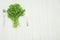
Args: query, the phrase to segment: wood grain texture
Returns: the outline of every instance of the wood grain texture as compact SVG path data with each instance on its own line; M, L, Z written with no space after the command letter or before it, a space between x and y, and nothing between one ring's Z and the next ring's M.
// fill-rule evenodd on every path
M0 14L1 12L0 17L0 40L60 40L60 0L12 0L14 1L10 0L7 0L3 1L5 0L0 0L0 6L1 4L0 9ZM7 17L7 14L5 14L5 18L4 20L4 15L2 11L4 10L2 9L7 9L10 3L11 5L13 3L19 3L23 6L21 7L24 7L26 10L25 14L26 13L24 17L19 18L20 24L18 28L16 29L15 30L12 26L11 20ZM26 23L28 17L28 21L29 25L27 28ZM5 24L4 22L5 20ZM5 25L5 26L4 27L4 25Z

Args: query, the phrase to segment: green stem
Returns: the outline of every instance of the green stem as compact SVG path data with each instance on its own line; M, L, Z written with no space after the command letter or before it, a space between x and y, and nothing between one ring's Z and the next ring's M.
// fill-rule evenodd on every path
M13 27L15 27L16 28L19 24L18 19L15 19L13 23Z

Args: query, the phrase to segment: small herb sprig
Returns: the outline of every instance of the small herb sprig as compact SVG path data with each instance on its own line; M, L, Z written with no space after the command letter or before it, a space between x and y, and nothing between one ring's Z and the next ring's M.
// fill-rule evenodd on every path
M15 27L16 28L19 24L19 20L18 22L19 17L23 16L25 11L26 10L22 8L21 5L17 4L11 4L7 10L7 14L10 19L11 19L13 23L13 27Z

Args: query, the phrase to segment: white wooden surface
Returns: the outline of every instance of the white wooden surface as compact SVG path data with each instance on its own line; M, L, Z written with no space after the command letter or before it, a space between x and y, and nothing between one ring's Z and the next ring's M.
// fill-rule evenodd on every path
M60 0L0 0L0 40L60 40ZM3 13L3 11L2 13L3 9L7 9L9 5L10 4L14 3L12 4L16 3L20 3L22 6L22 7L26 9L26 10L25 14L26 12L25 16L21 17L20 18L19 20L20 24L18 28L16 29L12 27L12 25L11 20L6 16L8 15ZM28 18L29 26L27 27L26 25L26 21ZM4 16L5 14L5 19L4 20ZM5 25L4 23L5 20Z

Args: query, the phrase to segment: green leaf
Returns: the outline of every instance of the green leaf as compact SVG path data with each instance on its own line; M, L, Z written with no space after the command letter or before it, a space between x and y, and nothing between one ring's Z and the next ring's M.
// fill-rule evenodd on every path
M18 22L19 17L24 16L25 9L22 8L20 4L13 4L9 5L9 8L7 10L8 17L13 21L13 26L16 27L17 27L19 23ZM17 20L17 21L16 22L16 20Z

